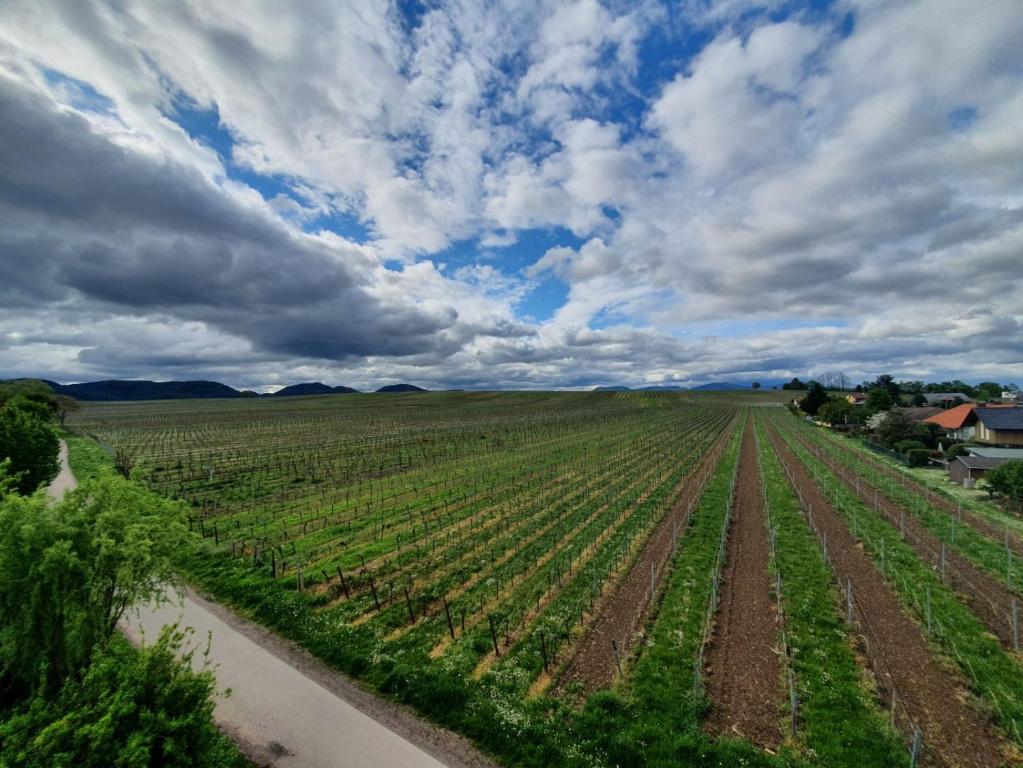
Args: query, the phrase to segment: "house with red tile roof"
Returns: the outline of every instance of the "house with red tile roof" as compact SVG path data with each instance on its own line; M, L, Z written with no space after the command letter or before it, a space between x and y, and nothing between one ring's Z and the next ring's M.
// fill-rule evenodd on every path
M964 442L973 438L977 421L975 412L976 406L971 403L964 403L926 418L923 423L930 424L935 424L942 428L945 432L959 442Z

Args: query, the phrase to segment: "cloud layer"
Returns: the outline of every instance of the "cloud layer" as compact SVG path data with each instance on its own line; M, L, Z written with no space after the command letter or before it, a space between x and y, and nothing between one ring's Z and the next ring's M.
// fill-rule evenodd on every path
M241 386L266 386L313 378L359 386L400 379L432 386L552 387L782 377L822 370L1023 381L1023 77L1017 64L1023 8L1016 2L836 2L826 10L778 12L755 2L675 5L580 2L439 3L414 16L388 4L308 2L300 12L278 3L12 2L0 18L0 354L0 374L59 378L210 376Z

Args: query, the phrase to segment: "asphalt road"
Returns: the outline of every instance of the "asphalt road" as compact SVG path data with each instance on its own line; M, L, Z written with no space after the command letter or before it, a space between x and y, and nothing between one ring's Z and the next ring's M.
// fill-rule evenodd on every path
M299 648L268 631L189 591L169 606L136 608L122 621L121 630L136 643L156 637L164 625L176 623L195 630L191 645L202 648L210 637L210 657L220 691L230 689L230 695L217 697L214 716L219 725L257 765L287 768L489 768L493 763L460 737L427 723L408 711L369 693ZM51 495L59 497L76 482L67 469L66 445L61 441L62 473L50 488ZM195 666L203 664L202 653L192 658Z

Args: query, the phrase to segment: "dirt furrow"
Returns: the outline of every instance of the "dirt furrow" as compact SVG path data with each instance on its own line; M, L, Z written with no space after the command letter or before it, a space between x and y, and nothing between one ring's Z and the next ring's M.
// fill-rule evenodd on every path
M858 476L826 454L821 455L814 453L830 470L839 479L863 501L878 512L902 533L903 537L922 557L944 575L945 580L956 590L961 599L1007 649L1013 649L1013 636L1011 620L1014 596L1003 584L968 560L952 547L946 546L909 510L894 501L867 479ZM809 450L815 450L808 441L799 436L800 443ZM941 560L944 548L944 566Z
M734 431L735 418L723 431L698 467L684 481L684 496L664 517L650 536L629 571L598 609L595 617L559 676L555 691L560 696L570 684L581 683L578 694L581 698L612 683L616 669L612 640L619 644L621 652L633 647L633 639L642 628L652 605L651 574L653 570L658 582L662 579L677 536L683 534L692 511L713 474Z
M746 425L733 500L733 515L728 537L720 600L713 633L705 657L705 681L712 708L705 725L711 732L727 736L740 735L763 747L775 747L782 739L779 709L782 700L780 655L778 650L779 624L775 601L771 598L771 580L769 574L769 547L763 495L759 476L757 451L752 425Z
M888 466L881 460L868 454L860 456L872 467L886 476L897 481L906 489L914 491L934 506L966 523L980 533L995 541L1004 541L1016 556L1023 557L1023 538L1016 532L999 526L993 521L985 516L960 505L940 495L916 479Z
M855 627L883 696L897 714L896 722L905 734L911 734L914 726L922 731L925 763L960 768L992 768L1006 763L1011 753L1010 747L975 706L965 680L953 669L933 655L922 630L904 610L898 597L879 572L804 465L771 427L770 438L818 537L826 537L829 558L839 583L852 583Z

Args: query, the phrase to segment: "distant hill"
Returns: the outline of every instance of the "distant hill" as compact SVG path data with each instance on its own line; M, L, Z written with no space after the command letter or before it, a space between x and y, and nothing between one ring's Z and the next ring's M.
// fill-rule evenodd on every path
M677 385L652 385L636 388L631 388L620 384L615 386L601 386L595 387L593 391L615 392L638 391L685 391L687 388Z
M695 391L718 391L741 390L747 390L752 388L749 385L726 382L712 382L692 388Z
M292 385L283 388L271 394L272 397L292 396L302 396L317 395L358 393L359 390L344 386L338 386L332 387L319 382L311 382Z
M406 383L401 384L389 385L380 388L375 392L382 393L394 393L417 392L426 392L428 390Z
M242 393L222 383L210 381L175 381L159 382L136 380L107 380L102 381L63 385L50 381L45 382L58 394L68 395L82 401L106 401L215 398L242 398Z

